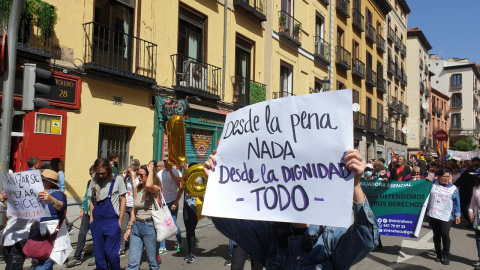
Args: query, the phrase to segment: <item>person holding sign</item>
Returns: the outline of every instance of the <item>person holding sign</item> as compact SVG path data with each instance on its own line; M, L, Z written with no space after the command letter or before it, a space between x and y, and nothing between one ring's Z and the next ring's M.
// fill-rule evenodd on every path
M108 159L100 158L94 162L94 168L95 172L88 195L91 196L90 205L90 224L93 241L95 246L94 251L96 269L100 270L115 269L120 269L120 259L119 255L121 231L121 227L126 207L126 197L125 199L126 188L122 177L114 175L112 171L112 167Z
M457 188L450 182L451 176L451 171L444 169L440 169L437 174L438 180L434 180L430 193L429 206L427 214L430 218L430 222L433 232L433 238L437 257L435 259L436 262L441 262L445 265L449 265L450 239L449 235L451 224L451 220L455 217L455 224L459 224L461 215L460 210L460 201ZM443 252L442 249L442 242L443 244Z
M46 169L41 172L41 177L45 190L38 193L38 199L46 203L50 212L51 217L45 217L41 218L37 233L43 236L53 235L58 224L64 222L66 210L67 210L67 199L65 194L59 190L59 183L58 185L59 175L54 170ZM49 270L53 269L54 261L51 254L50 258L44 261L38 261L38 264L35 270ZM59 235L57 235L55 242L59 241ZM56 252L55 245L52 254ZM60 226L65 226L65 224L61 224Z
M213 222L218 230L234 241L249 254L251 258L258 261L268 269L301 269L305 267L324 269L349 269L353 265L365 258L375 247L378 243L378 226L360 184L360 180L365 169L366 165L358 150L347 150L341 160L346 164L346 168L354 173L353 210L354 216L354 223L348 228L320 226L316 225L247 220L211 217ZM217 164L214 150L204 165L204 172L208 175L210 170L214 171Z

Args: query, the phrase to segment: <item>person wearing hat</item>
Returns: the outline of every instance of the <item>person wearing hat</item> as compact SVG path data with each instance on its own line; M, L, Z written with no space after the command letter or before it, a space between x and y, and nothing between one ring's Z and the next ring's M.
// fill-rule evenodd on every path
M372 164L371 163L367 163L366 166L364 173L364 179L371 180L372 180L373 172L374 168Z
M66 196L63 192L59 190L59 186L58 182L59 176L54 170L46 169L41 172L41 176L45 190L38 193L38 199L45 202L48 207L51 217L44 217L40 219L39 232L42 236L45 236L53 234L59 222L62 222L65 217L67 206L67 201ZM36 270L49 270L53 269L54 261L50 258L44 261L39 261Z

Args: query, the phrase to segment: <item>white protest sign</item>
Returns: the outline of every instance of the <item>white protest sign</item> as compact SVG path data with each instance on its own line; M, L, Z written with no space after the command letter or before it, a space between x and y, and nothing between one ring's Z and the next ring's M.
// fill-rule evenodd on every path
M351 221L353 190L353 173L345 169L345 164L341 161L344 151L353 148L352 90L344 90L271 100L246 107L227 115L217 154L217 165L214 172L210 172L202 215L242 219L276 221L348 227Z
M15 216L22 219L32 219L51 216L48 207L44 206L37 197L38 193L44 190L44 188L40 172L37 170L31 170L22 172L7 174L3 174L3 187L8 199L7 216Z

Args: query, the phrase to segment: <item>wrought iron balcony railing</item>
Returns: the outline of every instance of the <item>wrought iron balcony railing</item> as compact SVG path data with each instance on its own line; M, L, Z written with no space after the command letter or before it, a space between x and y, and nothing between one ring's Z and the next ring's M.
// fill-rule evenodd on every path
M366 83L372 86L372 87L376 87L377 85L377 73L370 68L367 68L366 73Z
M420 59L419 69L420 68L422 71L424 68L424 63L423 59Z
M425 87L423 82L420 82L419 85L419 89L420 95L423 95L425 91Z
M390 27L388 27L388 31L387 36L388 41L392 42L390 43L395 43L396 37L395 31Z
M265 21L267 20L266 15L266 0L234 0L234 6L240 8L247 13L250 14L256 19L260 21Z
M401 48L401 44L402 44L400 39L397 35L395 38L395 48L398 50L402 49Z
M402 108L401 113L403 118L404 117L408 117L409 115L409 106L402 103L400 103L400 104Z
M358 112L353 112L354 127L358 129L366 130L367 129L369 125L367 117L365 114Z
M250 80L247 78L239 76L232 76L231 79L233 86L233 102L238 106L242 106L240 107L246 106L250 104Z
M354 27L358 30L362 32L364 31L364 17L361 12L361 11L355 8L353 8L352 13L352 23Z
M221 87L221 81L222 69L207 63L196 60L198 59L191 58L181 54L173 54L171 58L173 66L173 86L175 90L216 100L220 99L219 95Z
M291 15L282 9L280 12L279 10L279 35L283 35L286 36L292 40L295 40L298 46L300 47L301 43L300 37L301 39L302 24Z
M336 7L337 11L341 14L346 18L350 18L349 10L350 2L349 0L336 0Z
M388 93L387 92L386 81L382 76L378 75L377 82L377 90L383 93L384 94Z
M331 45L324 40L319 36L315 36L315 42L314 46L315 46L314 56L318 57L325 61L328 64L330 64L330 60L331 49Z
M450 103L451 108L463 108L463 104L462 101L454 100Z
M402 78L402 70L399 64L397 64L395 65L396 69L396 79L401 80Z
M287 92L283 91L279 91L281 92L273 92L272 94L272 98L275 99L285 97L292 96L296 96L292 93Z
M431 96L430 90L427 88L425 88L425 97L428 98Z
M429 64L425 63L425 67L424 71L425 75L428 75L429 74L429 70L428 65Z
M394 140L395 133L395 129L392 127L388 127L387 130L387 138L391 140Z
M406 45L402 43L401 42L401 46L400 51L401 55L405 58L407 54Z
M395 113L399 112L399 104L398 100L394 97L391 97L388 107L388 110L393 113Z
M50 30L51 34L43 33L38 26L34 25L30 20L30 23L23 19L20 20L18 37L17 42L17 48L20 52L24 52L40 56L44 58L52 58L52 49L53 33L53 29Z
M384 53L386 52L385 44L385 40L381 34L382 33L377 33L376 38L376 48Z
M85 35L85 52L83 68L86 70L92 70L106 74L110 74L120 78L124 77L152 84L156 84L157 45L153 43L100 24L93 22L83 24Z
M402 131L400 130L395 130L395 141L400 142L402 141Z
M349 70L351 69L351 53L341 46L336 46L336 64L341 66Z
M389 60L388 62L388 66L387 73L390 75L395 75L396 71L396 69L395 65L393 61Z
M365 77L365 65L361 60L357 58L353 58L352 61L352 75L354 75L360 78L364 79Z
M372 44L376 42L376 30L374 26L370 23L367 23L366 26L366 32L365 36L366 40L371 42Z
M406 74L405 71L402 70L402 78L401 83L405 85L407 85L407 81L408 79Z

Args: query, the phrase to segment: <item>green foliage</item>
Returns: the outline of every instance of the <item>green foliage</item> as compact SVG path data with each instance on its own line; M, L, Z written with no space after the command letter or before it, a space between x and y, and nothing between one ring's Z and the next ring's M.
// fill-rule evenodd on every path
M253 104L267 100L266 99L266 86L264 85L259 84L255 82L251 81L250 84L250 104Z
M299 24L295 24L293 28L294 33L298 35L299 33L302 29L302 28L301 24L297 23Z
M23 27L29 27L32 25L39 27L40 31L40 39L44 42L53 35L54 26L57 22L58 18L57 15L57 11L55 7L43 1L39 0L25 0L24 4L21 11L21 16L20 20ZM0 26L7 26L12 0L0 0Z
M454 143L454 149L452 150L461 151L470 151L477 150L478 148L478 146L475 141L472 137L467 137L467 138L460 140Z
M279 25L281 26L285 26L286 22L286 17L282 15L282 16L279 17Z

